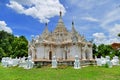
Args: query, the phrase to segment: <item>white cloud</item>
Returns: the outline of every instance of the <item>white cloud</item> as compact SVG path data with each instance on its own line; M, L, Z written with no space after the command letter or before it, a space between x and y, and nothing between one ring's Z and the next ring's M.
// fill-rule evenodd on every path
M103 33L94 33L93 35L94 39L94 43L98 44L96 45L103 44L111 44L116 42L120 43L120 38L116 35L118 35L119 32L120 34L120 24L116 24L115 27L114 25L112 29L109 29L109 34L108 35L110 36L107 36Z
M5 21L0 21L0 31L4 30L5 31L9 33L12 33L12 29L6 25L8 24L5 23Z
M75 19L75 23L79 23L75 25L80 29L77 30L81 33L82 32L81 30L85 31L83 33L83 35L86 31L86 33L98 31L98 32L102 32L101 33L95 33L93 34L94 40L95 43L99 44L103 43L106 44L110 44L114 42L120 42L120 40L116 35L119 31L120 33L120 24L116 24L118 23L116 21L120 20L120 14L119 16L120 10L120 8L116 8L115 6L117 6L117 1L107 0L73 0L63 0L65 6L67 6L68 14L69 15L66 20L69 21L73 18L70 18L75 15L76 15L77 19ZM32 17L37 19L41 22L47 22L50 20L48 19L57 15L59 15L60 7L63 12L63 16L66 11L64 7L59 1L60 0L9 0L10 2L10 3L6 5L11 8L17 12L21 14L26 14L24 15L32 16ZM98 22L101 24L93 24L87 25L85 20L92 22ZM106 32L108 32L107 35L103 33L103 31ZM83 19L83 22L82 20L80 24L80 19ZM99 28L99 27L102 28L102 31ZM78 26L82 26L83 27L78 27ZM67 24L70 26L72 25ZM94 30L96 31L91 31ZM68 28L70 28L69 26ZM85 16L87 17L84 17ZM117 25L114 25L115 24ZM94 26L96 27L93 27Z
M113 10L104 15L104 17L101 21L101 25L102 27L106 27L111 23L117 20L120 20L120 14L119 16L120 12L120 9L118 8L114 8Z
M70 3L73 5L75 5L83 9L91 9L97 6L100 6L107 3L108 2L110 1L108 0L98 0L100 1L96 0L70 0Z
M95 39L99 40L103 40L107 37L103 34L105 33L95 33L94 32L93 37L95 37Z
M33 5L31 0L11 0L9 1L14 1L23 5L32 6ZM36 0L34 0L34 1L35 1Z
M40 22L49 22L49 18L53 17L57 15L59 15L60 8L64 16L65 11L66 13L64 6L58 1L60 0L10 0L10 3L6 5L11 8L17 12L21 14L26 14L24 15L32 16L34 18L39 19Z
M99 22L99 20L95 18L91 17L82 17L83 20L85 20L93 22Z
M21 36L18 35L14 35L19 38Z
M10 6L8 3L7 6L13 9L17 12L19 13L23 13L24 11L24 7L18 3L14 1L10 1Z
M120 24L116 24L111 28L109 28L109 32L111 36L113 36L118 37L118 33L120 33Z
M103 44L108 44L110 42L106 41L106 37L107 38L104 33L95 33L93 34L94 40L92 41L98 45Z

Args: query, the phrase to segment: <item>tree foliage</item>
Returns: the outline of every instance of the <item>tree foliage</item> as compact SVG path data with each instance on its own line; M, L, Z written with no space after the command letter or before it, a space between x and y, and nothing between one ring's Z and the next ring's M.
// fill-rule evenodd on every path
M120 38L120 33L118 35Z
M27 52L28 48L27 45L28 47L28 42L26 38L23 36L17 37L12 34L2 31L0 31L0 59L3 57L13 57L11 58L20 57L27 56Z
M96 55L97 57L97 47L94 43L93 46L93 55L94 59Z
M113 49L111 45L107 45L103 44L96 46L94 43L93 45L93 55L98 57L99 59L101 56L105 57L106 56L110 56L111 58L115 56L118 56L120 59L120 51L118 50Z

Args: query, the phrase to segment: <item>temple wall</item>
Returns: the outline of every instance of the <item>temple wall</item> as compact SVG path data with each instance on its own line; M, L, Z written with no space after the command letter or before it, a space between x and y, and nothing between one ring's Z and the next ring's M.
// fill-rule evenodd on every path
M49 49L51 49L47 46L45 46L45 59L49 59Z
M77 45L76 48L76 56L77 54L80 60L81 57L81 50L80 46ZM75 57L75 56L74 55L74 57Z
M77 54L79 58L80 60L81 58L81 46L79 44L77 47Z
M82 50L81 56L82 60L86 60L86 55L84 50Z
M93 59L92 48L93 47L90 47L84 50L82 47L83 46L77 45L67 46L67 49L63 48L65 47L61 48L62 47L58 46L55 48L53 47L51 50L50 46L48 46L40 45L36 47L36 53L33 53L33 50L32 53L32 58L40 59L44 59L49 60L50 58L50 51L51 53L51 59L53 56L57 56L55 57L59 60L64 60L69 59L67 60L72 59L74 59L76 54L77 56L78 54L79 59L84 60L89 59Z
M41 46L36 48L36 53L37 59L43 59L45 55L44 52L44 46Z
M62 48L58 47L56 49L56 57L59 59L63 58L62 57L62 50L63 52Z
M77 56L78 54L79 60L81 57L81 47L77 45L74 45L70 47L70 54L67 56L70 56L71 59L74 59L76 54Z
M71 57L68 58L73 59L74 59L74 58L76 54L76 46L74 45L70 47L70 52L69 56Z

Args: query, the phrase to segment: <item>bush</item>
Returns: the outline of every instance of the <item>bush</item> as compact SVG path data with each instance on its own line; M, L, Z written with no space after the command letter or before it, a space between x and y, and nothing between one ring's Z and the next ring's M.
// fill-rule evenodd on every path
M109 65L107 63L103 65L105 68L109 68Z
M37 63L36 65L35 63L35 68L41 68L41 66L42 68L41 63Z
M66 69L67 67L67 65L62 64L57 67L60 69Z
M52 67L52 64L48 64L47 67Z

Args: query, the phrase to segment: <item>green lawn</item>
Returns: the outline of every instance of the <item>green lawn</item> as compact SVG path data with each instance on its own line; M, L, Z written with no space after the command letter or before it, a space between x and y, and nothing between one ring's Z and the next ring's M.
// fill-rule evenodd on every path
M68 67L64 69L53 69L49 67L35 68L28 70L22 69L24 68L13 67L9 68L5 68L1 66L0 67L0 80L120 80L120 66L115 66L112 68L99 67L95 66L91 66L82 68L78 70L76 70L72 67Z

